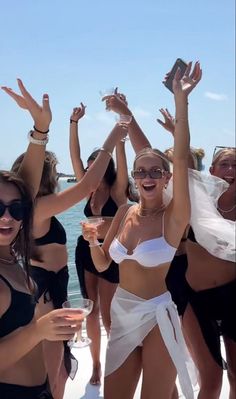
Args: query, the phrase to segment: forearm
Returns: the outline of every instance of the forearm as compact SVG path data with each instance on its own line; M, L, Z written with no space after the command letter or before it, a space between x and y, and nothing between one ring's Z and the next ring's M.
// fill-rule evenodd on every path
M133 115L132 120L129 125L129 134L130 140L136 154L144 148L149 147L151 147L151 145L149 141L142 130L134 117Z
M36 326L35 322L33 322L16 332L11 335L5 337L0 340L0 373L11 367L33 349L41 340L36 332Z
M83 177L84 171L83 164L81 159L81 155L79 139L78 134L78 123L80 122L73 122L71 123L70 124L70 134L69 143L70 155L73 168L77 180L79 180Z
M24 181L26 181L28 185L31 189L33 197L36 197L39 189L41 180L44 162L45 156L45 151L46 145L41 145L30 143L24 156L23 160L19 169L18 173ZM33 131L33 138L39 140L44 140L46 135L41 135L43 134ZM48 128L44 128L44 132L48 130ZM37 162L37 166L35 168L35 162Z
M109 259L108 259L103 249L98 245L91 243L90 246L90 251L93 262L98 272L102 272L108 269L110 265L111 261L110 257Z
M189 152L190 146L190 138L188 118L188 102L186 96L180 96L175 99L176 111L175 122L174 145L174 161L180 160L184 160L188 161Z
M125 151L125 141L121 141L117 143L116 148L116 162L117 168L116 187L116 191L122 193L120 194L124 194L127 189L128 183L128 172L127 161Z

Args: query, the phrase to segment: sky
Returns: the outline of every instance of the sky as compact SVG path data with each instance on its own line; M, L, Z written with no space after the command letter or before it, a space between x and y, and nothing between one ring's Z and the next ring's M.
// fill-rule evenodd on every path
M207 171L215 145L226 146L235 146L235 7L234 0L217 1L213 0L183 1L173 0L122 0L118 2L103 0L82 1L78 0L8 0L7 2L1 1L0 41L1 45L0 58L1 71L0 84L18 91L16 78L20 77L35 99L40 103L43 93L49 93L53 117L50 129L50 140L47 148L55 152L59 160L58 172L72 173L68 142L69 138L69 120L73 107L78 106L81 101L87 106L86 115L79 126L82 157L85 161L94 148L100 147L115 123L115 114L106 111L99 92L118 86L120 91L126 94L130 108L153 146L163 150L171 146L173 142L171 135L162 128L155 120L160 117L159 109L163 107L174 113L173 94L162 85L163 78L178 57L188 61L200 60L203 71L202 81L189 98L189 115L192 146L205 148L206 155L204 163ZM2 130L1 137L0 169L9 169L16 157L27 148L27 133L33 126L32 120L28 113L22 110L2 91L0 95L1 121ZM126 142L126 149L129 167L132 166L134 155L130 142Z

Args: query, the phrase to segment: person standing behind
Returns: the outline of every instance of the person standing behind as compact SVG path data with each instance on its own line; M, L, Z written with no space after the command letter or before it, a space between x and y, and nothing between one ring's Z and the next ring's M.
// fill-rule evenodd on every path
M86 325L88 334L92 341L90 347L93 364L92 375L89 382L94 385L100 384L101 374L100 351L101 340L100 317L100 312L107 335L109 335L110 328L110 305L119 280L119 273L117 264L114 261L109 269L100 274L95 267L92 260L88 243L81 234L78 239L75 255L76 268L79 279L81 292L83 296L93 300L94 304L92 312L88 315ZM102 216L103 222L99 228L98 240L102 242L111 224L113 218L119 206L127 202L129 184L126 158L125 153L125 141L121 140L116 145L116 158L117 168L115 168L114 160L111 158L103 176L96 189L88 193L84 213L86 217L97 216ZM82 102L80 107L74 108L70 119L70 153L75 175L79 182L83 178L99 154L99 149L95 151L88 157L86 169L82 163L78 126L85 113L85 107Z

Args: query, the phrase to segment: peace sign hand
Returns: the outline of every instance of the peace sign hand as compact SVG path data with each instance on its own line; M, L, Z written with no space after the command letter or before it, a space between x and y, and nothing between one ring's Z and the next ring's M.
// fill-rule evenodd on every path
M19 107L25 109L29 111L34 121L36 128L43 131L48 131L50 123L52 119L52 116L50 107L48 94L43 95L42 105L39 105L30 94L26 89L23 83L20 79L17 79L18 86L22 95L20 95L15 92L10 88L3 86L2 89L11 97L15 100Z

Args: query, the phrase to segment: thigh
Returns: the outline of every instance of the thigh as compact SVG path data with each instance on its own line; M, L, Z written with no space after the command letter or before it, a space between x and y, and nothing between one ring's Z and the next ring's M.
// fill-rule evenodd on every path
M143 342L142 359L143 374L142 393L142 398L148 398L152 399L157 398L163 398L168 399L172 396L175 384L176 376L176 369L173 363L169 353L165 345L158 326L155 326L146 337Z
M99 278L99 291L100 305L100 309L103 321L104 324L110 327L111 322L110 313L111 302L117 287L117 284L111 283L106 280L102 278Z
M92 273L85 271L85 279L86 289L88 296L89 299L93 300L94 304L93 308L93 312L99 309L99 304L98 285L98 277Z
M183 332L191 354L197 368L199 372L200 378L200 383L202 384L206 382L208 386L212 383L212 384L216 385L221 383L223 372L222 368L216 362L209 350L203 336L200 326L196 317L189 303L182 319Z
M132 399L134 395L137 386L141 371L141 347L137 347L127 358L123 364L115 371L111 374L105 377L104 388L104 399Z
M230 377L234 380L236 380L236 342L229 338L225 336L223 337L225 346L226 353L226 357L228 368L228 373Z

